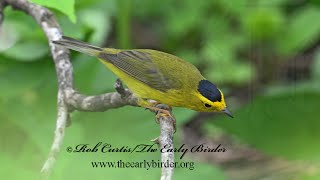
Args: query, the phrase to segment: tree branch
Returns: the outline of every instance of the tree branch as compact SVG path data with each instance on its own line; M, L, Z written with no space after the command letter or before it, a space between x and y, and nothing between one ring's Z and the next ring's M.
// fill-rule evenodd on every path
M108 93L94 96L86 96L81 94L74 90L67 90L66 93L66 100L69 106L74 109L81 111L90 111L94 112L101 111L105 111L109 109L112 109L122 107L128 105L137 106L137 99L133 94L129 94L131 95L125 97L117 92Z
M172 117L165 115L161 115L161 111L158 111L156 116L157 117L160 124L160 136L152 141L159 144L160 149L162 149L161 158L161 162L166 163L168 162L169 165L174 164L174 152L168 151L170 149L174 149L173 139L173 135L175 131L175 119ZM174 166L170 166L168 167L162 167L161 174L161 180L171 180L174 172ZM157 107L162 109L169 110L171 109L167 106L163 104L161 104L157 105Z
M0 3L0 24L3 17L2 14L2 10L5 4L9 5L18 10L20 10L32 16L34 19L41 27L48 39L51 52L54 62L57 75L58 84L57 107L57 111L56 127L53 142L47 159L42 168L41 173L42 179L46 179L50 176L59 153L64 139L65 131L70 114L73 110L86 111L107 111L105 110L121 107L127 105L137 106L137 99L129 90L124 88L120 80L117 80L115 86L116 92L108 93L95 96L88 96L81 94L74 89L73 80L73 68L69 58L69 50L54 44L51 42L61 39L62 35L62 31L53 14L47 9L41 6L32 3L26 0L2 0ZM173 133L174 125L172 119L168 117L160 116L159 117L161 132L159 139L160 146L163 147L168 143L173 148ZM161 179L171 179L173 172L173 168L162 169L162 175ZM164 153L161 160L173 162L173 153Z
M54 138L48 157L41 170L41 176L43 179L47 179L53 170L54 164L59 153L62 145L69 113L67 102L65 100L65 89L69 88L73 88L72 66L69 59L69 51L61 47L54 45L51 41L60 39L62 35L61 29L54 17L52 13L47 9L38 5L29 2L25 0L6 0L6 3L14 8L22 11L32 16L39 25L40 25L48 39L50 46L51 52L55 65L56 71L58 78L58 83L57 110L58 110L57 114L56 127L55 131Z
M65 129L67 125L68 120L69 116L70 118L67 106L63 98L63 92L59 90L58 95L58 112L57 116L55 133L53 142L48 157L43 166L41 170L41 179L47 179L50 175L53 169L56 160L60 151L61 147L62 146L65 133Z

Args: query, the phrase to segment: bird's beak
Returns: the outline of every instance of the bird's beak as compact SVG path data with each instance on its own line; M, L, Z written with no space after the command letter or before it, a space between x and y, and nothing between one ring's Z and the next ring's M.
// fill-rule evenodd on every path
M222 110L226 115L232 118L233 118L233 116L231 112L226 108L223 110Z

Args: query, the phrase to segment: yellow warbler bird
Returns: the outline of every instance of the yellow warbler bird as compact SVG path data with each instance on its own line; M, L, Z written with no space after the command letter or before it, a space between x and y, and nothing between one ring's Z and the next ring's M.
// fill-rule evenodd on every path
M126 84L131 91L138 97L138 105L146 108L155 109L154 104L150 100L171 106L183 107L202 112L217 112L222 111L232 118L232 115L226 107L226 103L222 91L219 89L212 83L203 77L197 68L193 65L173 55L155 50L143 49L124 50L109 48L102 48L90 45L84 42L76 40L72 38L63 36L61 40L53 41L53 43L64 46L64 47L96 57Z

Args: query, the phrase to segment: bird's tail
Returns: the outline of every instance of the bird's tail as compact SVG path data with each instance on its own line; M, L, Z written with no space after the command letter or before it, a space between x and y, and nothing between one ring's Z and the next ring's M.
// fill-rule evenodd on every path
M62 36L61 40L53 41L51 41L55 44L57 44L66 47L66 48L74 50L80 52L93 56L98 56L98 55L103 49L99 47L94 46L86 43L69 37L63 36Z

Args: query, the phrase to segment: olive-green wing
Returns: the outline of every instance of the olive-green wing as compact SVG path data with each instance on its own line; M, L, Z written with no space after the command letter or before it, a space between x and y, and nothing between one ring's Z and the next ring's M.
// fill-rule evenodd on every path
M174 89L179 86L172 81L163 71L161 71L153 61L152 56L150 53L144 51L134 50L126 50L120 52L116 54L112 54L101 52L98 56L100 59L105 60L112 64L127 74L136 79L155 89L162 91L166 91L170 89Z

